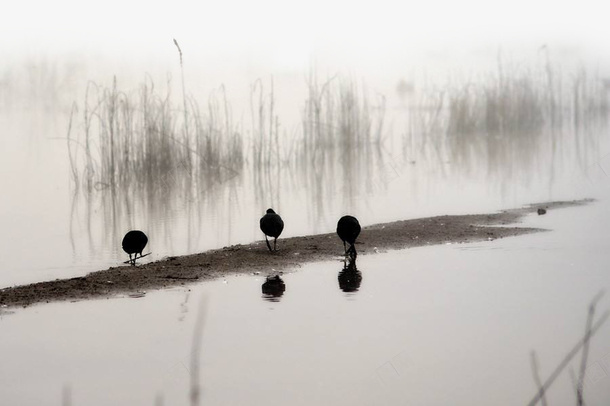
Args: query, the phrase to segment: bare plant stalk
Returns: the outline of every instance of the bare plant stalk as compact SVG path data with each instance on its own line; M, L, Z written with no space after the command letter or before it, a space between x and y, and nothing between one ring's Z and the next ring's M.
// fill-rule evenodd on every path
M118 107L117 103L118 101L117 84L116 75L113 78L113 84L111 100L110 111L111 115L109 120L110 136L110 180L111 180L110 184L114 187L115 183L115 172L116 174L115 165L116 165L115 158L115 138L119 135L117 134L118 126L118 119L117 115Z
M92 160L90 150L90 120L88 108L89 106L88 96L91 83L90 81L87 85L85 93L84 113L85 135L85 139L86 163L85 174L87 181L87 190L90 191L91 189L91 184L90 177L92 164Z
M271 76L270 81L271 89L270 93L269 110L269 138L267 156L267 160L266 165L270 165L272 149L272 144L274 129L274 106L275 102L274 97L274 87L273 76Z
M589 306L588 314L585 332L585 342L582 353L580 369L578 382L577 389L577 405L580 406L584 405L583 390L583 385L585 374L589 349L590 338L591 332L591 327L595 311L596 304L600 300L604 293L605 292L601 291L594 298Z
M190 396L191 406L198 406L200 403L201 394L200 375L200 357L203 334L205 323L206 307L207 301L205 297L203 297L200 303L195 324L193 336L191 356L190 381Z
M572 382L573 388L577 397L578 397L578 380L575 373L573 368L570 368L569 374Z
M184 130L185 132L184 136L186 149L185 150L187 155L187 162L190 162L190 159L188 157L190 157L189 142L189 133L188 114L186 98L185 85L184 71L183 62L183 54L181 49L176 39L173 39L174 43L178 50L180 58L181 74L181 79L183 100L184 120Z
M259 135L260 141L258 155L258 166L262 163L265 145L265 138L264 134L265 132L264 125L265 121L264 112L264 104L263 85L262 80L259 79L260 88L259 99L258 113Z
M606 311L596 323L591 328L589 334L581 339L564 358L554 371L551 374L536 394L528 404L530 406L536 405L541 398L558 376L578 352L590 339L604 323L610 315L610 311Z
M71 406L72 404L72 394L70 385L64 385L62 392L62 406Z
M540 396L542 406L547 406L545 394L540 377L539 372L539 367L536 352L532 350L531 355L531 365L533 377L541 397Z
M77 152L75 152L73 157L72 149L70 144L72 140L71 139L71 132L74 112L77 111L77 107L75 103L74 103L71 110L70 115L67 134L67 141L68 153L70 162L70 166L72 173L74 183L78 188L79 182L78 170L76 167Z

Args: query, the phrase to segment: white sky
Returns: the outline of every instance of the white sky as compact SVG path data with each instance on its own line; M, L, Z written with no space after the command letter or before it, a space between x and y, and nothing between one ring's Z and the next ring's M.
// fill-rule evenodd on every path
M472 0L449 1L427 0L419 2L391 1L340 1L316 0L301 2L274 0L167 1L163 2L119 0L92 2L73 0L21 0L4 2L0 16L0 50L31 49L78 49L82 47L129 47L151 49L175 36L183 43L231 52L255 48L285 50L298 53L340 45L364 50L394 49L397 43L416 47L439 44L459 45L473 42L540 41L562 40L599 46L608 45L610 38L607 8L601 2L511 1L504 2Z

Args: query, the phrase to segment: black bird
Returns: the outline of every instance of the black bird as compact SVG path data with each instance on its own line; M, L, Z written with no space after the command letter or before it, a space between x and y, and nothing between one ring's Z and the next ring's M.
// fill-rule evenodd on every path
M276 243L278 238L282 232L284 227L284 223L280 216L275 213L273 209L269 208L264 216L260 220L260 228L265 235L266 243L270 251L274 251L276 250ZM274 237L274 246L273 250L272 250L269 242L266 236Z
M129 262L133 265L135 265L138 253L142 258L142 252L147 244L148 240L147 236L141 231L137 230L130 230L124 237L122 241L122 247L125 252L129 254ZM132 254L134 254L134 258L132 259Z
M351 252L355 258L357 255L355 245L354 245L357 238L361 231L361 227L358 221L355 217L349 215L345 215L338 221L337 228L337 233L343 242L346 256ZM347 248L346 243L350 244L350 248Z

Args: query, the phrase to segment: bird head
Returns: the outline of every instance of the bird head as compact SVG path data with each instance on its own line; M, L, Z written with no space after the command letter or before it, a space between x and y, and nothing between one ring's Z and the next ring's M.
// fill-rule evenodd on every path
M269 214L275 214L275 211L273 209L269 208L270 209L267 209L266 213Z

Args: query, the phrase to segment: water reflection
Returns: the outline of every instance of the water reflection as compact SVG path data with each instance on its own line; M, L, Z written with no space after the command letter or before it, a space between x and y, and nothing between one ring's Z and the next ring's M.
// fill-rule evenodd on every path
M356 258L352 256L348 256L344 263L343 269L339 272L338 277L339 286L341 290L347 293L352 293L358 291L361 285L362 279L362 273L357 269L356 264Z
M188 127L192 137L201 130L205 141L199 145L194 138L173 138L160 140L154 151L172 150L176 154L161 161L150 161L154 155L116 161L125 155L118 149L107 169L111 175L138 163L136 178L110 176L118 184L129 184L129 188L111 187L102 182L75 191L70 232L75 257L107 257L109 250L118 255L120 236L133 227L150 230L159 246L151 247L159 256L184 254L258 239L257 213L271 206L286 213L287 231L293 235L332 231L338 212L366 213L372 222L403 218L419 214L406 211L418 205L426 212L426 200L443 190L451 198L463 193L460 184L480 185L472 200L489 197L506 199L536 190L536 199L552 198L561 176L584 168L598 156L607 122L606 96L585 77L575 79L571 105L560 99L559 85L544 82L535 75L512 73L476 86L472 84L437 92L414 91L412 103L387 111L385 97L370 98L364 88L337 76L319 83L315 75L309 78L307 97L302 106L301 131L287 134L274 107L273 82L269 90L259 81L252 89L250 133L241 129L249 123L235 124L223 89L209 104L211 118L205 118L194 105L187 113L198 119L198 130ZM117 106L105 106L110 111L119 113L121 134L127 136L137 114L117 108L124 104L151 105L179 123L183 116L167 110L148 84L143 87L141 99L120 97L116 88L107 90L117 99ZM124 139L125 147L132 152L148 148L140 140ZM148 131L162 125L150 117ZM72 137L84 144L89 133ZM436 210L447 210L448 204L436 203ZM400 199L404 205L387 205Z
M269 301L274 302L278 302L283 295L285 291L286 287L284 282L279 275L275 275L267 277L265 282L261 286L263 299Z
M149 230L149 235L155 239L155 250L163 256L190 253L211 247L210 243L201 244L201 240L214 241L214 245L229 244L233 241L234 211L230 209L239 207L239 196L236 190L241 187L242 177L203 177L188 182L182 181L164 185L135 186L128 191L118 190L110 188L96 191L78 190L73 193L69 233L74 256L83 256L91 259L109 255L108 251L120 256L121 238L129 229L138 228ZM224 227L211 226L210 218L224 222Z

